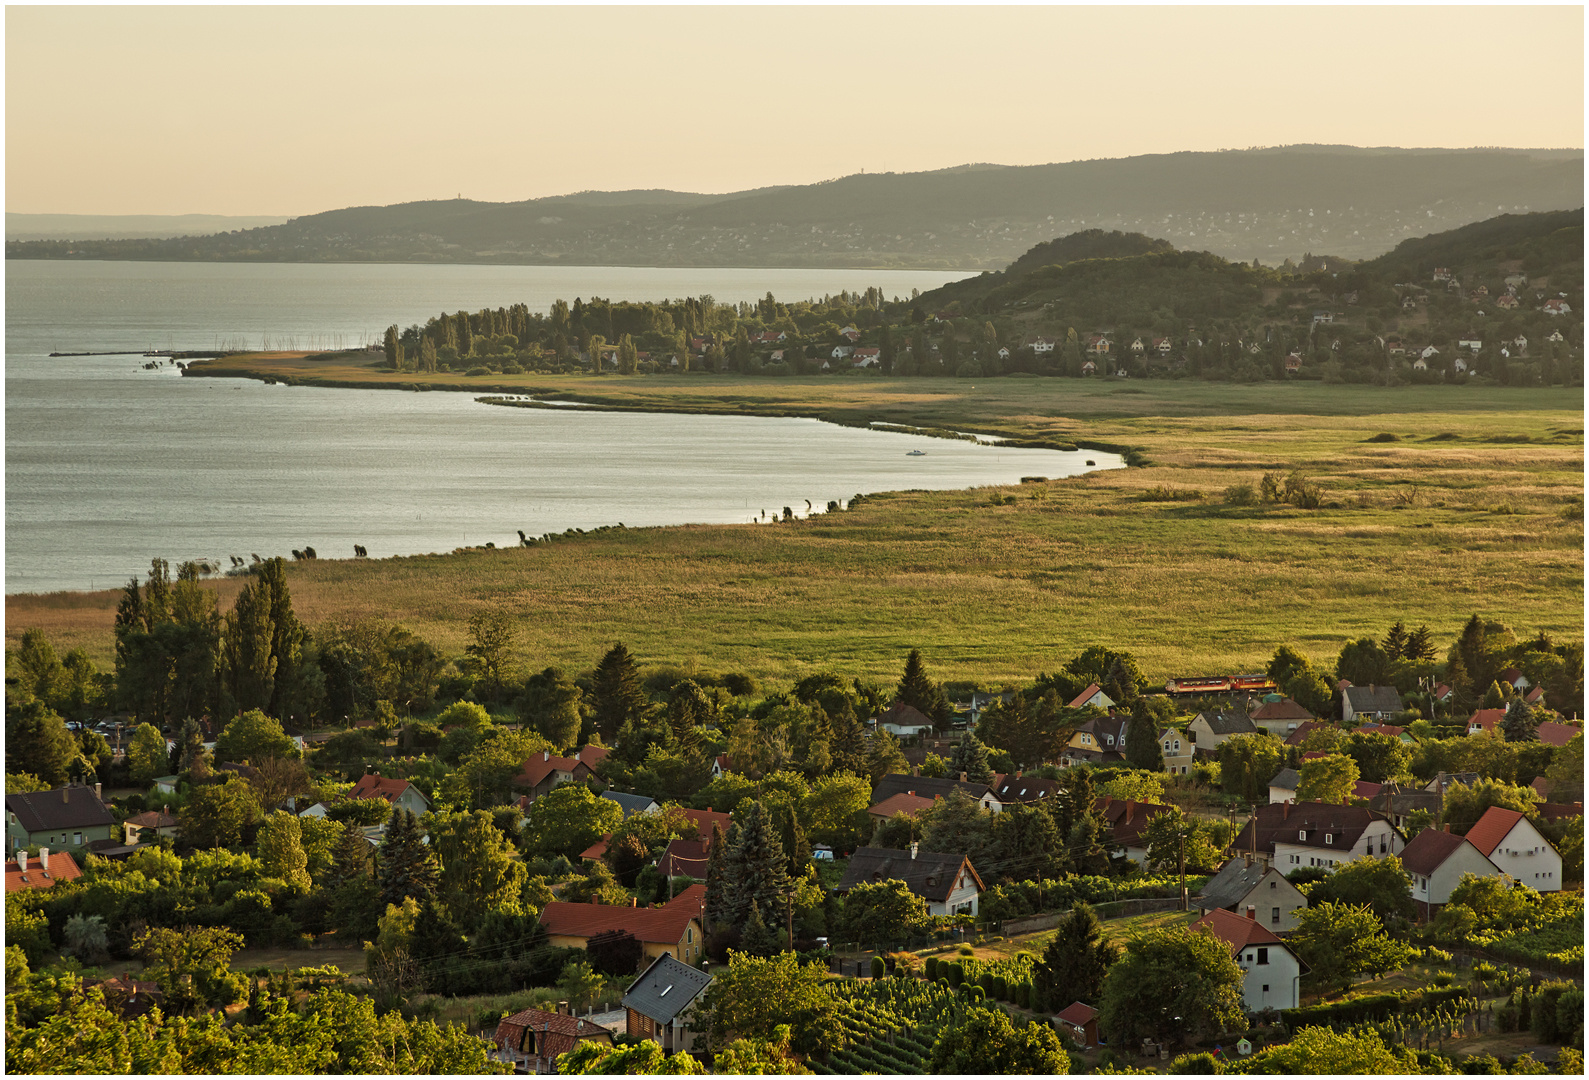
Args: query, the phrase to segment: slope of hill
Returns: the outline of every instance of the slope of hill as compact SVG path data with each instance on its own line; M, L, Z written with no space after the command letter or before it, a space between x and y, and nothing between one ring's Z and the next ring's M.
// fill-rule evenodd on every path
M6 240L84 240L142 238L164 238L211 234L228 230L251 229L280 224L290 219L283 215L236 216L200 214L163 215L102 215L80 214L16 213L7 212L5 216Z
M1211 153L1183 153L1017 167L983 165L911 174L860 174L818 184L709 195L659 191L588 193L504 204L456 200L351 208L303 217L278 226L213 237L95 243L7 243L8 257L330 261L488 262L716 266L1002 267L1041 240L1091 229L1150 233L1181 249L1202 249L1240 260L1273 263L1321 250L1352 259L1376 257L1412 235L1464 225L1502 211L1568 209L1583 203L1582 151L1368 149L1312 146Z
M1427 280L1435 267L1445 267L1457 273L1512 262L1519 263L1517 268L1533 273L1560 273L1575 269L1581 282L1584 258L1584 209L1539 214L1503 215L1442 233L1404 241L1389 253L1362 265L1361 269L1397 280Z

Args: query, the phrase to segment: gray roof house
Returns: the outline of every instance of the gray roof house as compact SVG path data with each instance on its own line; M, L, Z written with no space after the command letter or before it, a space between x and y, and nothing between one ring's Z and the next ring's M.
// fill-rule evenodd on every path
M638 976L623 998L627 1035L655 1040L668 1052L688 1052L693 1050L697 1035L689 1025L694 1008L713 980L711 976L678 960L668 953L658 958Z
M623 810L624 818L627 819L637 814L646 814L659 812L660 808L656 801L650 797L641 795L629 794L609 790L602 793L601 797L617 803Z
M1290 768L1282 768L1268 783L1270 803L1280 803L1295 799L1300 780L1298 771Z
M1404 710L1399 693L1394 686L1379 686L1371 685L1366 687L1348 686L1343 689L1343 721L1348 724L1384 721Z
M43 845L59 848L85 848L91 841L120 839L115 819L94 789L79 785L69 785L55 790L6 796L8 846L14 849Z
M900 880L916 895L926 901L930 915L977 914L982 883L966 854L922 852L914 842L909 850L872 847L858 848L851 857L845 873L835 891L843 894L860 885L889 880Z
M877 781L872 793L872 805L876 805L895 795L911 792L925 799L944 798L958 790L987 809L997 812L1003 807L990 785L949 777L926 777L903 774L887 774Z
M1276 869L1263 861L1237 856L1228 861L1214 877L1209 879L1195 903L1201 912L1223 909L1254 920L1274 933L1283 934L1295 929L1302 911L1307 908L1307 898Z
M1187 726L1186 731L1198 752L1212 752L1225 740L1236 735L1255 734L1260 730L1246 714L1241 712L1210 711L1197 714Z

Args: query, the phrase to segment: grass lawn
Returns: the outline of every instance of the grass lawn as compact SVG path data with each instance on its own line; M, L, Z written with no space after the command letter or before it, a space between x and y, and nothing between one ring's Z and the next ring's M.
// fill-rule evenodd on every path
M657 410L770 411L1138 447L1150 465L1010 488L889 493L852 510L786 525L688 526L603 532L526 549L469 550L457 554L289 564L294 607L309 622L370 615L397 620L452 654L463 651L469 615L497 604L518 617L522 664L588 670L613 641L622 639L644 664L748 673L780 686L822 669L892 682L909 648L922 648L935 678L994 684L1028 680L1095 642L1132 650L1152 680L1198 671L1257 670L1281 642L1329 662L1347 639L1381 634L1394 621L1430 625L1443 650L1473 611L1531 632L1581 640L1583 627L1583 490L1582 391L1138 382L1126 384L1054 379L939 379L495 376L488 387ZM112 661L115 591L7 597L8 644L29 627L43 628L60 652L81 645L104 667ZM1326 489L1321 510L1232 505L1225 489L1298 467ZM473 384L460 376L396 376L291 357L252 364L293 378L334 382ZM238 581L212 582L227 608ZM1202 496L1164 501L1165 489Z

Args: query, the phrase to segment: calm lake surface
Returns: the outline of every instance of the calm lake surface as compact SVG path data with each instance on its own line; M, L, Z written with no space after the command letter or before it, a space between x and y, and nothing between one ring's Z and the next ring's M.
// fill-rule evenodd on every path
M1085 459L1118 468L1115 455L1010 449L837 427L810 420L514 409L477 404L471 394L274 387L247 380L181 378L172 367L146 372L141 356L48 358L48 352L155 348L332 347L372 340L388 324L408 325L440 312L525 302L535 311L576 296L642 300L708 293L725 303L773 295L792 300L874 285L901 297L963 276L954 272L112 263L6 262L6 492L5 580L7 593L118 587L159 556L172 560L282 555L309 544L323 557L350 557L357 542L373 557L438 551L574 528L741 522L758 515L884 490L957 488L1086 471Z

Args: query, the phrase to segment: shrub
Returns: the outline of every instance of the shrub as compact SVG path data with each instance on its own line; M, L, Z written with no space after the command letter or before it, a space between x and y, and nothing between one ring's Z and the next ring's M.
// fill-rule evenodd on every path
M936 956L927 958L924 965L926 978L930 981L936 981L938 977L941 963L940 959Z
M1003 1001L1007 1001L1011 1000L1008 980L1002 976L992 976L991 992L995 999Z
M870 964L871 977L874 979L880 979L886 974L886 964L883 958L879 956L874 956Z
M1435 973L1431 981L1432 985L1438 988L1445 988L1453 985L1456 981L1456 977L1453 973L1443 970Z
M958 955L969 957L974 956L974 950L972 946L965 944L961 944L958 949Z
M1230 505L1243 507L1255 505L1259 499L1254 485L1247 483L1240 483L1226 487L1223 494L1225 502Z
M1172 1060L1167 1070L1169 1074L1216 1075L1224 1072L1223 1068L1210 1052L1181 1054Z
M959 962L947 964L947 976L950 986L957 988L961 986L964 980L964 971L963 967Z
M483 366L475 366L470 368L466 372L466 376L483 376L492 374L490 368Z

